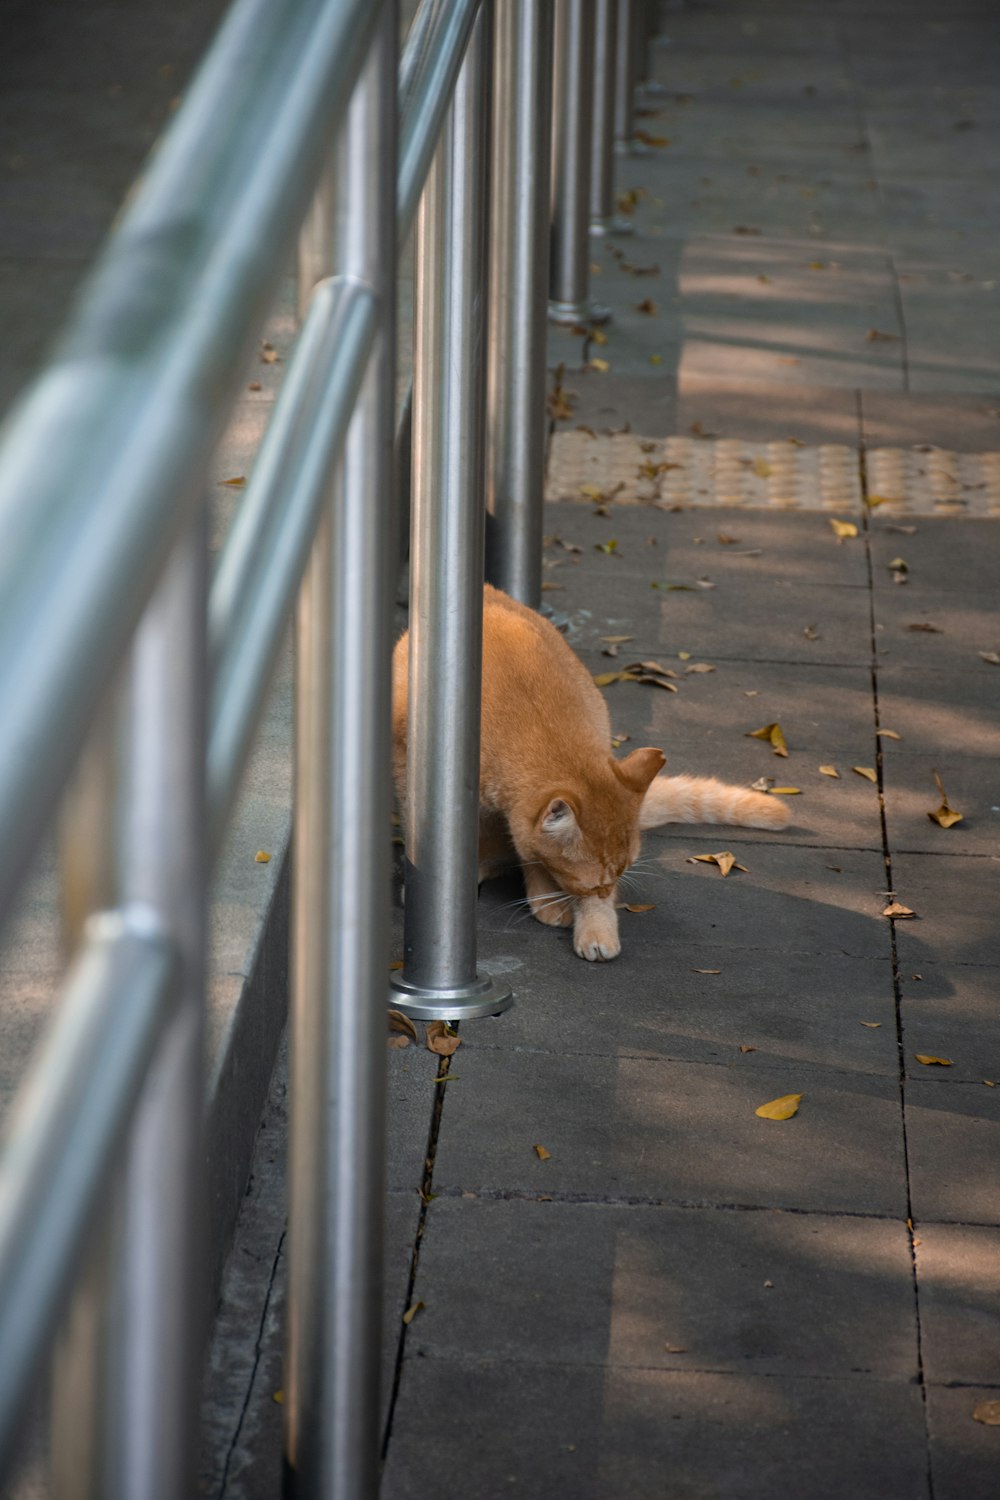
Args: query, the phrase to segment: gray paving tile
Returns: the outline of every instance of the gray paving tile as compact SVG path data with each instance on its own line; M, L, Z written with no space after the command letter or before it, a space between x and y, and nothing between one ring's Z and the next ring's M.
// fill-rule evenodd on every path
M869 448L884 446L906 446L929 443L956 451L974 453L994 448L1000 441L1000 393L983 396L936 392L932 393L861 391L860 396L864 442Z
M963 176L975 179L994 170L1000 131L1000 123L995 110L983 105L963 109L957 100L951 109L939 101L933 109L914 105L911 98L909 106L868 104L866 118L875 172L880 175L921 174Z
M979 854L1000 858L1000 767L992 757L972 757L954 752L942 755L897 754L884 759L883 778L887 831L890 849L952 855ZM935 769L941 777L951 807L963 813L963 821L945 830L927 815L940 808L942 800L934 779Z
M916 1376L916 1330L909 1245L905 1225L885 1221L798 1214L437 1198L431 1206L424 1232L416 1292L427 1305L408 1342L407 1354L454 1361L473 1348L481 1358L523 1362L745 1373L839 1375L863 1373L904 1380Z
M678 430L676 383L672 372L651 368L648 372L629 376L617 375L613 381L604 380L592 371L566 373L562 381L573 407L573 416L557 424L558 430L571 430L582 424L598 431L626 429L649 436L669 436Z
M804 443L856 444L858 440L857 395L851 387L757 380L750 387L743 380L729 380L719 376L700 376L688 369L682 372L677 393L677 431L684 434L697 422L703 431L715 431L720 436L761 442L790 436Z
M621 913L625 958L609 966L576 966L569 995L565 983L570 956L542 924L520 917L512 926L509 908L493 912L484 894L480 908L480 967L505 975L516 995L515 1007L498 1020L462 1026L463 1053L488 1049L654 1057L683 1061L738 1063L742 1071L789 1065L898 1076L892 972L887 960L849 959L728 948L711 942L683 945L669 940L669 964L663 962L671 913L658 904L652 913ZM637 965L660 976L641 1006L635 1002ZM637 893L656 901L656 888ZM503 897L519 886L504 881ZM861 1021L878 1022L877 1028L862 1027ZM740 1055L741 1044L753 1049Z
M437 1190L594 1196L603 1202L635 1198L677 1203L734 1204L906 1216L897 1082L865 1075L800 1073L792 1064L770 1070L564 1054L470 1051L462 1055L458 1081L449 1086L434 1176ZM805 1095L797 1117L778 1123L755 1117L757 1106L794 1091ZM549 1160L538 1160L533 1147L538 1142L552 1154Z
M917 391L953 391L980 392L996 390L1000 382L1000 357L997 353L1000 319L1000 282L995 276L967 281L937 272L912 272L899 281L905 327L910 389ZM961 338L955 338L960 327Z
M923 1365L926 1378L935 1384L1000 1385L1000 1314L995 1293L1000 1273L1000 1229L927 1223L919 1225L916 1260L919 1294Z
M983 1388L962 1387L951 1389L931 1385L927 1389L927 1409L930 1443L931 1469L936 1500L994 1500L1000 1468L1000 1427L984 1425L973 1418L973 1412L980 1403L998 1400L997 1387Z
M992 920L1000 894L1000 861L994 858L953 855L934 856L904 853L893 857L893 879L899 901L915 910L919 917L895 923L900 962L919 968L920 954L932 954L937 961L996 966L1000 963L1000 937Z
M1000 1090L949 1079L915 1080L906 1086L906 1122L913 1218L915 1222L936 1221L1000 1225L1000 1193L997 1188L995 1165L1000 1142Z
M444 1500L496 1500L513 1492L533 1500L555 1495L594 1500L627 1495L632 1500L660 1500L666 1491L691 1500L716 1500L721 1495L762 1500L787 1473L787 1484L818 1500L920 1500L928 1494L920 1391L914 1386L865 1378L798 1382L741 1375L525 1367L484 1361L408 1360L381 1492L382 1500L420 1500L432 1493Z
M997 997L1000 992L1000 970L961 964L934 963L917 968L905 963L900 971L901 1012L905 1063L909 1076L928 1082L962 1081L979 1084L987 1077L1000 1088L1000 1039L996 1023ZM948 1057L952 1068L927 1067L916 1062L915 1054Z
M977 658L950 670L895 664L888 660L879 662L878 675L880 723L900 734L900 741L882 738L880 744L886 763L910 755L929 757L939 768L953 755L995 757L1000 749L1000 669Z
M881 590L875 597L876 638L879 661L891 665L904 663L919 670L948 667L974 669L981 665L980 652L997 650L1000 645L1000 629L997 622L995 596L969 588L964 594L937 592L912 586Z
M919 516L882 519L877 511L872 515L869 526L874 588L878 597L878 608L883 606L883 596L891 596L891 602L906 608L912 595L922 593L967 595L980 575L983 557L992 555L1000 545L1000 518ZM901 587L893 582L889 563L901 556L907 564L909 583ZM915 528L914 535L902 534L897 528L900 523ZM994 418L996 426L995 440L1000 441L1000 421ZM906 593L905 599L894 597Z

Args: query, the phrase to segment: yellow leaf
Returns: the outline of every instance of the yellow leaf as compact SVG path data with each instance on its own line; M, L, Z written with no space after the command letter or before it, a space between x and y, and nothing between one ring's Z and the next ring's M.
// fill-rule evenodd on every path
M879 1029L883 1023L878 1023L867 1021L860 1021L860 1024L865 1027L871 1029Z
M635 914L644 913L656 909L655 904L626 904L621 908Z
M739 1050L741 1054L746 1054L758 1050L755 1045L747 1044L739 1044Z
M819 765L819 772L825 776L839 779L839 773L835 767L831 765Z
M788 1094L759 1106L754 1113L761 1118L777 1120L787 1120L797 1113L803 1094Z
M413 1320L419 1311L425 1308L425 1304L421 1299L414 1303L403 1313L402 1318L403 1323L408 1326Z
M269 852L261 849L256 852L255 857L255 862L262 864L270 863L271 856Z
M692 857L688 862L695 862L716 863L722 875L726 876L733 868L748 873L747 868L736 861L734 855L727 850L719 853L703 854Z
M605 642L611 644L620 644L628 642L634 639L634 636L628 635L619 635L615 636L603 636L599 638Z
M772 466L765 460L758 456L754 459L753 466L754 471L757 476L763 478L771 477L772 471Z
M283 1405L285 1400L284 1390L281 1387L273 1392L272 1399L276 1404Z
M415 1025L411 1018L396 1009L389 1009L388 1014L389 1030L394 1033L398 1033L416 1041L418 1039Z
M694 968L690 971L700 974L711 975L717 975L721 974L721 969Z
M606 345L608 341L607 336L604 332L596 328L592 328L589 332L590 339L597 345Z
M986 1425L1000 1425L1000 1400L995 1399L979 1403L972 1411L973 1419Z
M425 1034L426 1049L440 1056L449 1057L455 1052L461 1043L461 1038L449 1028L446 1022L442 1020L434 1020L426 1023Z
M858 536L858 528L855 523L843 521L835 518L828 518L829 524L838 538L841 539L853 538Z
M651 299L646 299L641 303L636 305L636 309L642 313L651 316L656 314L657 310L657 304Z
M684 651L679 651L677 654L679 660L686 661L690 660L691 653Z
M245 475L238 475L219 482L222 486L235 488L244 487L246 483Z
M908 908L897 901L893 901L882 912L882 916L898 919L914 918L916 914L912 909Z
M877 772L872 768L857 766L852 766L851 769L857 774L873 783L877 783Z
M754 731L747 733L746 737L751 737L769 741L773 748L776 755L787 758L788 754L787 745L779 723L775 722Z
M551 1153L542 1145L537 1143L532 1146L539 1160L547 1160L551 1158Z
M692 674L705 674L714 672L716 670L715 666L707 663L692 663L685 668L685 675Z
M895 731L888 729L879 729L876 733L876 737L884 737L896 741L900 741L903 737Z
M591 499L599 503L605 500L605 492L600 487L590 484L580 485L580 493L586 498Z
M796 795L801 794L801 789L794 787L775 786L769 789L770 795Z
M663 361L662 355L657 354L653 354L649 356L649 362L654 365L661 365Z
M595 550L599 550L609 556L617 550L617 540L613 538L605 542L595 544Z
M946 829L951 827L963 820L963 815L949 805L948 799L939 774L934 770L934 779L942 798L941 806L935 811L928 812L929 819Z
M608 360L594 356L589 360L589 367L600 373L605 373L611 368Z
M391 962L388 967L390 971L397 971L403 968L403 960L396 960Z
M981 659L986 663L1000 666L1000 654L994 651L978 652Z
M945 1058L932 1055L922 1054L914 1054L917 1061L924 1065L931 1066L929 1065L952 1066L954 1061Z
M867 501L868 508L876 508L883 504L889 504L900 503L900 497L890 497L875 493L868 494Z
M604 687L622 679L626 674L620 671L597 674L594 675L593 680L598 687Z

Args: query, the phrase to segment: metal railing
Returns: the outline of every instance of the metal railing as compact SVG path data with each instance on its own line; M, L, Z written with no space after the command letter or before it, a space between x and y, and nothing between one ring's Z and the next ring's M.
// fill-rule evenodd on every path
M94 272L64 342L9 422L0 451L0 782L0 914L6 913L64 791L63 868L73 958L57 1013L8 1118L0 1170L0 1473L42 1368L54 1348L52 1484L57 1496L178 1500L193 1493L200 1361L205 1322L200 1243L206 890L288 619L297 621L291 1033L290 1283L285 1416L289 1492L306 1496L370 1496L376 1491L389 849L389 671L397 546L393 475L396 255L418 213L405 961L393 1001L417 1016L496 1014L511 998L476 967L475 896L483 555L488 512L490 577L526 603L539 604L553 27L557 55L556 216L569 270L551 283L554 303L586 309L587 107L593 64L574 82L568 63L591 34L593 0L448 0L423 0L399 65L395 0L238 0ZM248 354L297 239L302 328L249 484L210 585L204 531L204 477Z

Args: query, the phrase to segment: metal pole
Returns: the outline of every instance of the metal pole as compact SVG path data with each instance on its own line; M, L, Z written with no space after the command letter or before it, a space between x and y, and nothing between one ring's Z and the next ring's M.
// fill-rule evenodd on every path
M606 323L611 311L589 298L589 207L593 101L595 0L555 0L553 217L552 224L549 319L557 324Z
M541 591L542 498L546 429L546 272L549 248L552 45L552 9L526 0L507 0L497 9L493 115L493 186L487 394L486 523L486 573L490 581L531 608L539 607Z
M285 1446L287 1492L314 1500L368 1500L377 1492L385 1121L385 987L389 893L389 675L394 571L397 565L391 486L393 464L397 14L395 0L388 0L339 145L327 246L339 272L364 282L379 296L379 333L348 435L330 514L316 548L299 612L299 691L317 691L297 709L293 1013L293 1109L289 1212L291 1235Z
M404 969L392 985L393 1003L413 1017L457 1019L497 1013L511 1003L510 991L476 972L476 925L482 627L486 244L488 201L491 10L484 4L476 24L418 216L414 404L414 479L411 576Z
M619 154L632 155L643 155L649 149L636 140L634 119L637 60L637 42L641 29L636 11L637 0L619 0L614 55L615 87L614 150Z
M612 234L631 234L635 229L630 220L614 213L614 149L615 51L619 5L628 0L596 0L594 105L593 117L590 198L590 234L597 236Z
M184 1500L194 1492L202 1352L208 1307L204 1273L202 1157L206 903L205 799L207 542L203 509L177 546L139 628L132 660L128 776L122 853L124 899L149 903L179 949L176 1009L155 1056L134 1120L126 1166L119 1282L119 1323L112 1333L106 1469L101 1500Z

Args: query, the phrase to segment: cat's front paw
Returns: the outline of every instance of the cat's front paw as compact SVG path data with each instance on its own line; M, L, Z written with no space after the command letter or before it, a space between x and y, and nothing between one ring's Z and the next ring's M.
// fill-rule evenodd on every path
M614 909L600 908L579 914L575 926L573 946L577 955L590 962L608 961L618 956L621 950L617 919Z

